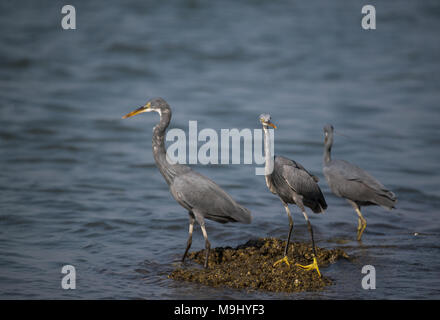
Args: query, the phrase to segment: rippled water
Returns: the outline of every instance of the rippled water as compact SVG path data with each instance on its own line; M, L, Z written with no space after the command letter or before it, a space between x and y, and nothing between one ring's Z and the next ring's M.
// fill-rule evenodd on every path
M362 1L352 1L179 1L72 2L77 12L77 30L63 31L60 26L62 1L19 1L0 4L0 263L0 298L141 298L154 299L366 298L371 299L440 298L440 231L439 128L440 50L438 39L440 8L438 1L371 2L377 9L377 31L363 31L360 26ZM310 215L319 247L344 247L354 260L342 261L320 271L335 280L335 285L319 292L288 295L220 289L172 281L166 277L183 253L187 235L187 213L174 201L155 166L151 151L151 131L159 116L147 114L123 121L120 117L153 96L163 96L173 108L172 127L187 129L189 120L197 120L199 128L258 128L257 115L268 111L279 128L275 135L275 152L298 161L319 177L329 206L325 215ZM288 221L280 201L267 190L263 177L254 175L254 165L199 166L195 168L214 180L254 213L252 225L206 223L212 246L236 246L251 238L267 236L286 237ZM321 172L323 137L322 126L331 122L345 136L336 136L333 157L350 160L371 172L398 195L397 209L391 212L373 206L364 210L368 225L361 244L355 241L357 218L350 206L330 193ZM61 290L61 266L69 264L77 267L77 290ZM361 267L369 263L377 268L376 290L361 289ZM293 240L310 240L304 219L293 206L295 225ZM203 239L198 227L194 235L193 250L203 249Z

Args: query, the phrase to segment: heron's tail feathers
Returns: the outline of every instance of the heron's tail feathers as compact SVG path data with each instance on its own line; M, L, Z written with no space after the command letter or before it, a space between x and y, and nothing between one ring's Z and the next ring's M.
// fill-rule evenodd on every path
M396 195L392 192L388 190L383 190L383 192L378 194L377 195L375 201L377 204L385 208L390 210L394 208L397 201Z
M246 224L250 224L252 220L251 211L246 208L242 207L238 210L236 210L232 215L231 213L231 218L235 221L233 222L238 222Z
M322 197L314 202L313 204L309 205L305 204L308 206L312 209L313 212L318 214L320 213L324 213L327 208L327 204L324 197Z

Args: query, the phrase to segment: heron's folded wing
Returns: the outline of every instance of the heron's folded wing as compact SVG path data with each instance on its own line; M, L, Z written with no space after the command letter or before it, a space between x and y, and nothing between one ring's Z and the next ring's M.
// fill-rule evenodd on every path
M315 180L312 175L308 172L301 166L282 165L281 168L281 175L292 190L301 195L314 198L317 193L321 195L321 191Z
M331 168L333 172L339 175L345 179L351 181L355 181L361 183L370 188L377 191L389 192L385 186L379 181L367 172L359 167L344 160L334 160Z
M280 156L276 156L275 159L275 163L280 167L286 166L295 169L302 171L307 175L311 177L315 182L319 182L319 178L313 175L309 172L299 163L293 160Z
M196 210L201 213L206 218L221 222L237 221L245 223L251 223L251 218L250 211L239 204L228 194L214 182L206 177L194 171L191 171L187 173L175 178L172 188L177 197L176 201L185 203L192 210Z

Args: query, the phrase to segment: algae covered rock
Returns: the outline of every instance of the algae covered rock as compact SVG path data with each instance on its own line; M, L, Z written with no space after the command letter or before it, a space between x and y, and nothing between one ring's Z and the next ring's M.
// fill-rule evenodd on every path
M295 263L308 264L312 262L312 249L309 244L298 242L290 243L288 256L290 267L283 263L273 268L273 263L282 257L286 242L273 238L265 238L256 240L251 240L246 243L235 248L228 247L211 249L208 268L204 269L196 265L181 266L168 275L171 279L195 282L214 287L219 287L223 286L240 289L255 290L263 290L277 292L294 292L310 290L317 290L332 284L332 280L324 276L319 277L316 271L307 271L295 266ZM347 254L341 249L325 249L316 247L319 268L325 267L341 258L348 258ZM188 258L202 266L204 262L204 250L189 253Z

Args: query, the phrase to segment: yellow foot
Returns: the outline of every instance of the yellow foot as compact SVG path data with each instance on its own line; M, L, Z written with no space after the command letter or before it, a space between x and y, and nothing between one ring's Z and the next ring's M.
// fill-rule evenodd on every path
M274 267L279 264L283 262L287 264L290 268L290 264L288 260L287 256L283 256L285 257L275 262L273 266Z
M296 264L296 266L298 266L306 270L316 270L320 278L321 276L321 274L319 270L317 260L315 256L313 259L313 263L309 265L304 266L299 264Z

